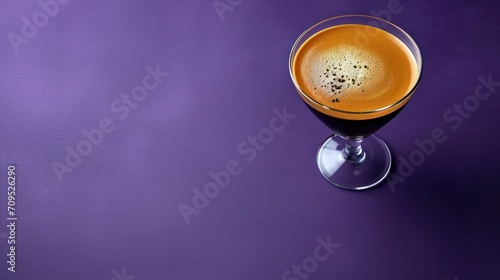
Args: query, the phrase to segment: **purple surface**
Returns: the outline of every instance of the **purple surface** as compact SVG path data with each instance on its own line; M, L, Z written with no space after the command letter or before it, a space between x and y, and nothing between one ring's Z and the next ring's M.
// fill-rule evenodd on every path
M316 149L331 132L307 110L295 91L288 75L287 57L295 39L309 26L327 17L349 13L367 14L387 8L389 1L216 1L218 9L228 9L219 16L212 1L69 1L48 17L46 25L14 45L9 41L9 32L22 36L23 17L43 23L42 7L35 0L3 2L0 13L0 131L0 223L0 279L20 280L49 279L113 279L118 280L191 279L437 279L500 279L500 234L498 120L500 86L490 86L491 94L475 104L474 96L479 76L499 81L500 22L495 4L481 1L401 1L402 10L390 18L417 40L424 57L424 73L419 89L404 111L377 134L389 144L395 160L394 179L366 192L350 192L331 187L320 175L315 164ZM7 271L7 165L17 166L16 273ZM111 132L96 138L91 152L59 180L53 169L54 161L66 165L67 147L74 149L85 137L81 131L99 128L101 120L111 119ZM201 212L190 216L188 225L178 209L180 204L193 205L194 188L201 190L214 179L208 174L225 170L227 163L234 175ZM113 113L110 105L123 106L122 96L141 85L149 67L158 67L169 74L126 114L125 110ZM283 107L294 117L259 150L249 147L249 138L263 132ZM419 160L415 140L429 138L437 127L448 135L411 173L400 162ZM304 265L311 271L301 277L287 272L294 265ZM466 100L471 113L446 112ZM337 244L331 253L319 246L318 239L328 240ZM311 258L316 250L326 260L317 262ZM489 93L484 85L479 92Z

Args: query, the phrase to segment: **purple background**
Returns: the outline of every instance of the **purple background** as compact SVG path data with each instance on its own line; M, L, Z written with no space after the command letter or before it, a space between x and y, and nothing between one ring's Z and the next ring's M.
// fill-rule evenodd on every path
M317 236L341 244L307 279L500 279L500 208L498 111L500 86L455 130L442 114L474 93L480 75L499 81L500 24L494 1L401 1L402 11L390 19L410 33L420 46L424 60L424 74L417 93L403 111L377 134L389 144L395 160L395 172L416 148L415 139L429 138L433 129L442 128L449 137L403 182L397 182L392 192L387 181L371 191L351 192L331 187L321 176L315 164L315 152L330 131L311 114L297 95L289 77L287 61L292 44L302 31L324 18L347 13L367 14L386 9L388 1L244 1L219 17L211 1L96 1L73 1L59 5L59 12L15 53L7 33L21 34L23 16L31 20L41 8L37 1L3 1L0 10L0 136L0 279L22 280L47 279L118 279L122 268L137 280L174 279L281 279L284 272L313 254ZM239 163L242 170L199 215L192 215L187 226L177 206L182 203L192 205L193 188L201 189L212 180L208 172L222 170L231 159ZM111 118L115 127L74 170L59 181L50 165L55 161L65 163L66 146L75 147L84 137L80 130L97 128L102 118ZM7 272L6 205L8 163L17 165L17 273ZM141 83L148 65L171 74L121 121L109 104ZM274 109L284 109L297 116L250 162L236 148L270 124Z

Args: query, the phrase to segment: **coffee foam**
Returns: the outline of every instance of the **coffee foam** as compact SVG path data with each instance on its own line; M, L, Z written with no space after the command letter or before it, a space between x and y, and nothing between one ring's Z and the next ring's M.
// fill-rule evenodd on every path
M403 105L407 102L397 103L410 92L418 78L417 62L409 48L395 36L382 30L372 31L373 27L350 24L332 27L321 31L312 36L304 42L295 55L293 63L293 76L304 100L316 109L328 115L349 119L363 119L373 117L379 111L381 115L392 112L383 108L400 108L392 106L398 103ZM368 40L359 43L358 32L360 27L370 36ZM348 116L345 112L349 112Z
M370 99L375 98L372 93L381 91L381 87L385 87L390 80L386 79L385 66L382 59L374 52L367 49L350 44L339 44L326 49L322 48L311 48L303 59L309 63L303 63L301 71L309 94L316 100L323 104L330 104L333 102L345 102L352 98L359 99Z

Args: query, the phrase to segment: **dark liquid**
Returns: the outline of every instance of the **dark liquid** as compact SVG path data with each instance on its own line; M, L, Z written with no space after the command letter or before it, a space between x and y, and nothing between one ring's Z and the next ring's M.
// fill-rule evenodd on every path
M396 116L405 106L404 106L393 112L387 115L382 116L377 118L365 120L349 120L332 117L328 115L322 113L316 110L310 106L306 103L307 107L326 125L334 132L340 136L347 137L357 137L362 136L366 137L376 132Z

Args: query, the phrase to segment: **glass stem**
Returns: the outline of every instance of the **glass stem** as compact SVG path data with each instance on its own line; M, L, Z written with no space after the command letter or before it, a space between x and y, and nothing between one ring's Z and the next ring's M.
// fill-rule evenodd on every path
M352 162L356 164L358 164L364 161L366 156L361 146L361 143L363 139L364 138L360 137L358 138L346 138L346 145L342 151L342 153L345 159Z

